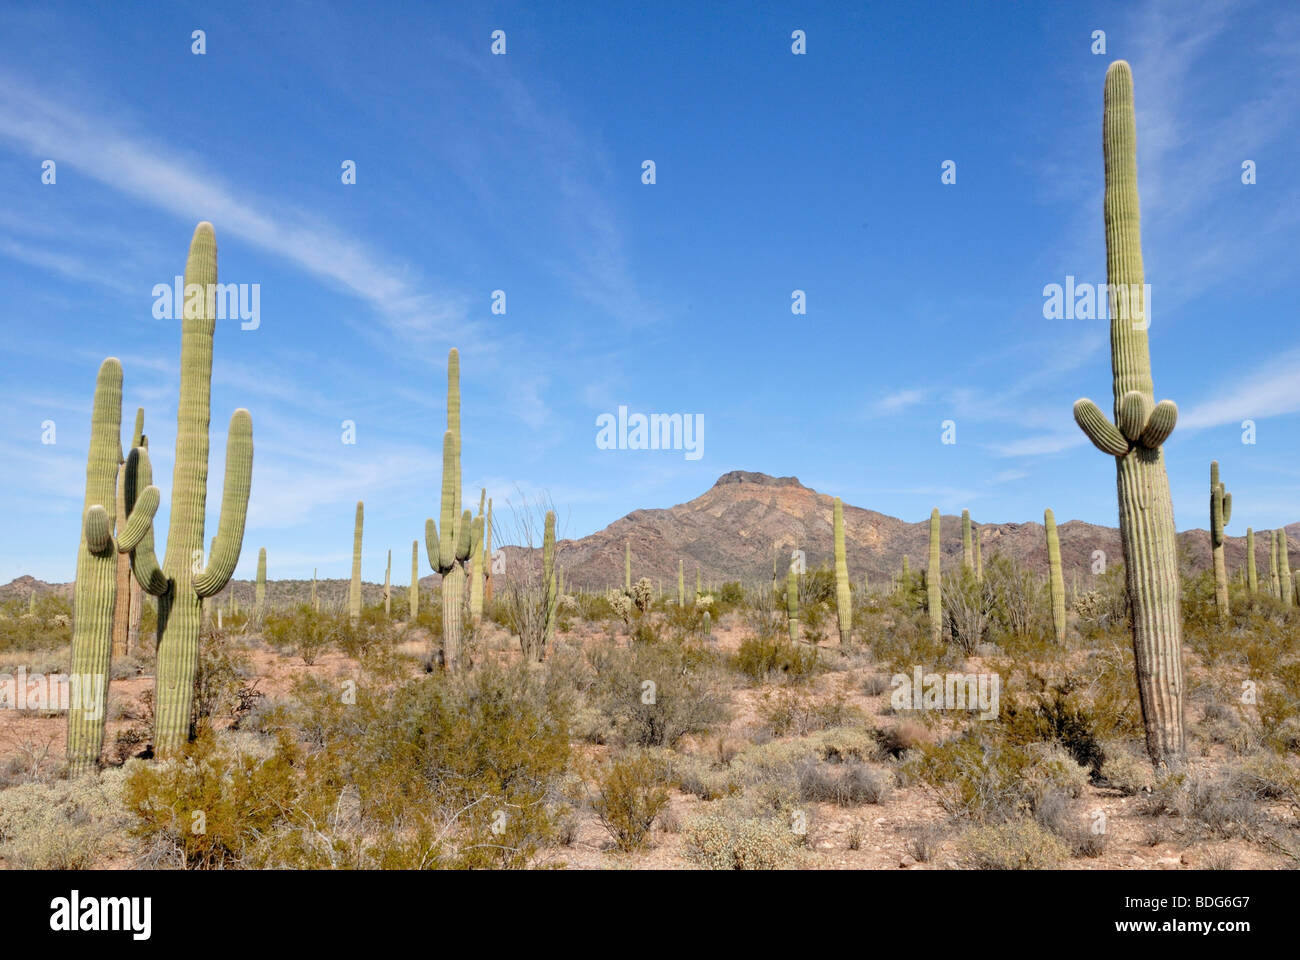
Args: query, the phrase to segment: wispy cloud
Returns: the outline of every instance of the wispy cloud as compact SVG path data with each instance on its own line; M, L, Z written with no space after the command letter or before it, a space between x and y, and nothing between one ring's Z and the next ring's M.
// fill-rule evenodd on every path
M1239 423L1244 419L1258 419L1300 411L1300 347L1296 347L1259 366L1234 383L1219 390L1209 398L1191 407L1179 416L1179 426L1185 429L1207 428L1232 423Z

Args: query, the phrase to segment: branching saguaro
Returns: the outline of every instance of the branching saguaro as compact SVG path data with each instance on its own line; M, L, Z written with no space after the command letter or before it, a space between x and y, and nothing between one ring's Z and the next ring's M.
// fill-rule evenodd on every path
M842 500L836 496L833 506L834 555L836 586L836 603L838 627L841 644L847 646L850 641L852 621L851 591L846 556L845 537Z
M188 739L199 653L199 635L203 601L218 594L230 580L240 556L251 484L253 446L251 414L243 408L234 411L228 429L223 495L217 534L205 566L203 556L208 467L213 339L216 320L217 248L212 224L201 221L194 231L186 267L177 434L169 527L164 562L157 564L151 527L132 551L133 572L144 590L158 598L157 672L155 703L155 753L161 756L175 755ZM151 485L152 475L146 446L131 451L138 471L137 489Z
M1155 403L1147 331L1149 323L1140 240L1132 76L1128 63L1116 60L1107 71L1104 96L1103 141L1105 176L1104 211L1112 351L1114 422L1107 418L1093 401L1081 398L1074 406L1074 418L1092 443L1116 461L1120 531L1130 603L1138 688L1149 756L1156 767L1181 768L1186 756L1183 710L1181 587L1178 570L1173 512L1162 446L1176 426L1177 406L1167 399Z
M1219 478L1219 463L1212 460L1210 474L1210 533L1216 593L1216 603L1221 620L1226 620L1229 614L1229 596L1224 547L1224 527L1230 522L1232 498Z

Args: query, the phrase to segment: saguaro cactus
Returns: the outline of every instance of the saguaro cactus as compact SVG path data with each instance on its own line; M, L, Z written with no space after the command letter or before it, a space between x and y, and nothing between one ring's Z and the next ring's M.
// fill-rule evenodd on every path
M114 513L118 508L117 486L120 449L122 367L115 357L102 362L97 377L92 412L84 499L74 595L74 614L70 674L79 687L69 709L66 753L73 775L81 775L97 766L103 742L117 590L117 562L123 537L113 542Z
M1293 605L1294 599L1292 587L1292 578L1289 563L1289 545L1285 529L1279 529L1274 533L1277 543L1280 583L1280 592L1283 603L1287 606Z
M1255 552L1255 539L1253 528L1247 527L1247 579L1249 592L1252 597L1256 595L1258 590L1258 581Z
M974 543L975 565L975 571L976 581L982 583L983 579L983 573L981 547L981 530L973 525L972 532Z
M255 620L260 623L265 615L267 559L266 549L262 546L259 550L255 589Z
M972 540L972 530L969 510L963 509L962 515L963 570L974 572L974 552Z
M1210 534L1216 591L1216 603L1221 619L1226 619L1229 613L1229 595L1224 550L1224 528L1230 521L1232 498L1219 478L1219 463L1212 460L1210 472Z
M685 592L684 569L683 561L679 559L678 582L678 604L680 609L685 606Z
M1149 324L1140 241L1132 78L1128 63L1116 60L1107 71L1104 100L1105 227L1113 373L1114 422L1109 421L1094 402L1082 398L1074 404L1074 418L1091 442L1116 461L1120 533L1126 568L1126 583L1131 609L1136 671L1148 752L1155 767L1180 767L1185 760L1181 647L1182 625L1173 511L1161 446L1176 424L1177 407L1170 399L1155 403L1146 328ZM1122 308L1140 304L1140 312Z
M470 611L472 623L479 624L482 618L484 597L484 577L486 562L484 550L486 531L484 516L484 508L486 497L486 489L481 490L479 509L475 524L484 528L484 536L475 537L469 562L470 572Z
M1066 638L1066 615L1065 594L1058 534L1053 511L1049 508L1045 510L1044 520L1049 563L1049 585L1055 638L1058 643L1063 644Z
M555 515L553 511L547 511L544 522L543 545L543 585L545 601L545 627L543 637L543 645L534 652L539 663L545 656L545 652L553 643L558 605L558 585L555 557L556 546Z
M116 659L134 651L132 644L131 627L133 620L136 628L134 641L138 644L138 629L143 593L132 577L130 557L125 553L118 553L116 557L116 582L115 605L112 632L112 657ZM126 508L126 457L122 454L119 442L118 465L116 480L115 507L116 534L119 539L123 534L128 521L128 512ZM144 444L143 425L144 409L138 407L130 450Z
M465 564L473 551L476 527L481 532L482 524L474 520L470 511L461 509L461 448L459 370L458 350L451 348L448 358L447 426L443 439L443 467L440 512L441 531L432 518L426 519L426 546L431 566L441 575L443 642L443 661L446 670L455 672L460 664L464 602Z
M354 621L360 618L362 606L362 582L361 578L364 508L363 501L358 500L355 511L353 556L349 596L349 618Z
M940 552L940 514L937 507L932 509L930 520L929 561L925 579L927 588L928 610L932 638L938 642L942 635L941 557Z
M391 614L391 548L387 553L386 569L383 593L385 614L385 619L390 618Z
M158 597L157 688L155 699L155 753L162 757L177 753L189 737L203 601L218 594L230 580L241 552L251 480L253 448L251 415L242 407L230 419L226 451L224 488L217 535L204 567L203 555L209 445L210 401L213 342L216 319L217 248L212 225L201 221L194 231L186 267L177 434L169 528L164 561L160 568L154 553L152 529L142 537L132 553L133 572L145 591ZM146 446L134 449L139 487L151 484L151 469Z
M483 568L483 592L484 602L490 607L492 601L493 581L493 567L492 529L493 524L492 513L492 499L488 498L483 531L483 555L484 559Z
M631 565L630 539L625 539L625 559L624 582L624 589L626 594L630 595L632 586Z
M840 498L836 496L833 507L834 554L836 584L836 602L838 625L841 644L846 645L850 642L852 620L851 593L846 557L845 537L842 502Z
M319 603L317 589L317 571L314 567L311 590L311 606L314 612L319 612Z
M418 616L419 602L419 567L418 540L414 540L412 546L411 578L409 590L408 609L408 620L413 623Z
M1278 561L1278 545L1275 533L1268 533L1270 549L1270 595L1276 599L1281 599L1281 591Z
M798 590L798 575L793 560L788 567L786 583L786 605L787 609L789 638L792 643L799 642L799 620L800 616Z

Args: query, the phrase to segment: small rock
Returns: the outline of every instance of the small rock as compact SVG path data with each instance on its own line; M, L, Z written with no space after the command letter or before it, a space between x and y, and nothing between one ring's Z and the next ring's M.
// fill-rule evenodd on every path
M918 861L909 854L904 854L899 863L899 867L904 869L916 865Z

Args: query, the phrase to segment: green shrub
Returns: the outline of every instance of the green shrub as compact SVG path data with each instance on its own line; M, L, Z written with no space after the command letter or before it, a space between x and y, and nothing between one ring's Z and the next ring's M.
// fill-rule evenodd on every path
M598 772L596 779L596 793L590 805L621 851L630 852L641 848L656 818L669 802L669 795L663 784L665 777L664 763L645 752L637 752L614 762Z
M1069 850L1061 840L1034 820L1029 818L1019 818L1005 822L976 826L958 839L958 857L969 868L994 870L1049 869L1057 866L1068 858Z
M798 865L798 839L788 825L777 820L718 815L714 814L688 821L682 831L684 851L689 859L707 869L720 870L768 870L793 868Z

